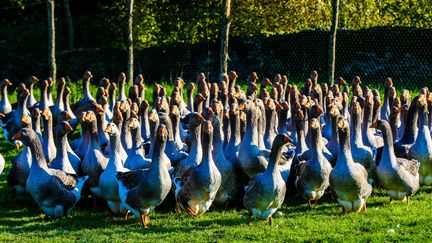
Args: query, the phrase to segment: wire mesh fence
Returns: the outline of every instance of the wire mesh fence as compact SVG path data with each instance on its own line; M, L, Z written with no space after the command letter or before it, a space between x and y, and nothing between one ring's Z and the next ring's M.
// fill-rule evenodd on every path
M386 77L392 77L395 83L401 86L412 89L430 85L432 78L432 31L428 26L424 28L410 27L378 27L353 29L346 29L350 17L346 14L350 5L341 7L342 17L341 24L343 28L338 30L336 45L336 64L335 75L344 77L348 80L357 75L369 83L381 84ZM229 69L237 71L244 80L251 71L257 71L260 78L272 77L277 73L287 74L291 80L298 82L308 78L311 70L317 70L323 80L327 80L329 35L328 26L331 16L324 14L325 19L322 29L310 24L289 33L269 34L264 33L246 34L245 25L240 29L235 24L242 21L233 21L232 27L235 31L229 41ZM64 21L60 17L56 20L57 32L57 62L58 76L68 76L73 80L79 79L84 70L90 69L96 77L104 76L115 79L120 71L125 71L127 63L124 45L126 37L121 35L125 31L118 22L120 32L114 32L112 23L106 20L114 18L113 13L102 12L75 16L75 47L66 51ZM170 81L181 75L186 80L195 79L197 73L205 72L211 81L217 81L219 74L219 57L218 22L211 21L194 29L176 30L176 35L180 35L183 31L197 31L200 37L195 41L186 33L176 41L164 41L163 30L161 35L156 37L158 42L147 47L137 45L135 52L135 72L143 74L148 82ZM47 76L49 72L47 62L47 32L46 23L42 17L23 23L18 20L0 28L0 78L8 78L14 81L21 81L30 75ZM137 22L134 27L137 31L136 42L142 42L144 37L152 39L142 32ZM172 22L179 17L177 12L164 11L162 16ZM204 17L211 19L221 18L218 11L213 10ZM239 19L248 10L240 8L233 12ZM43 12L44 4L28 5L28 12L37 7ZM8 13L16 9L3 7L2 13ZM322 8L328 9L329 2L325 1ZM195 18L188 17L190 22L199 21ZM251 21L250 28L256 28L255 24ZM262 25L257 18L257 27ZM354 14L351 18L360 18ZM275 32L280 27L275 25ZM283 21L275 17L275 21ZM315 11L319 10L316 4Z

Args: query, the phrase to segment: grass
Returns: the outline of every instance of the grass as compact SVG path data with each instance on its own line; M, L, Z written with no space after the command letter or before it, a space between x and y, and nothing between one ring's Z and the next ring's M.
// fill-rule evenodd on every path
M173 198L168 198L161 207L157 208L151 219L150 226L147 230L142 228L136 217L132 216L127 220L116 218L112 220L107 220L109 213L107 208L102 206L95 210L90 208L91 203L89 199L83 199L67 218L50 221L45 220L37 207L32 202L30 196L17 196L12 199L12 194L6 183L6 173L11 161L19 153L12 145L6 144L0 134L0 152L6 159L7 167L0 179L0 241L138 241L198 242L205 241L376 241L423 241L431 239L432 227L430 223L430 213L432 209L432 196L430 187L423 187L412 199L412 203L408 206L402 202L395 202L389 205L389 200L382 189L375 189L373 195L368 201L368 213L359 213L341 214L341 210L336 201L326 194L316 207L310 208L305 201L297 197L288 196L284 205L274 216L274 227L269 227L266 221L255 221L248 227L246 216L246 210L239 208L231 208L225 212L219 207L212 207L210 211L198 218L191 218L184 213L178 214L174 213ZM80 87L73 85L73 94L80 94ZM151 92L146 92L149 97ZM73 100L77 99L76 95Z

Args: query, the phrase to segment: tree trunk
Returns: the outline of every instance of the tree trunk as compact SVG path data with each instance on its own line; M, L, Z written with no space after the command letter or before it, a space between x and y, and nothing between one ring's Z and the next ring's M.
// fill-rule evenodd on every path
M339 12L339 0L333 0L332 3L332 23L330 31L329 51L328 68L329 81L333 86L334 81L335 69L336 49L336 35L338 26Z
M133 60L134 62L133 47L133 10L134 0L128 0L128 38L127 42L128 54L128 61L127 74L127 78L128 82L133 81L133 73L134 67Z
M223 78L223 74L227 74L228 68L228 49L229 35L229 31L231 20L230 16L231 0L224 0L223 5L223 17L221 27L221 36L220 57L220 78Z
M48 23L48 53L49 51L48 59L50 70L50 77L54 80L56 80L56 68L55 47L55 21L54 14L55 4L54 0L47 0L47 9L48 15L47 13Z
M63 0L64 9L65 13L66 26L67 28L68 40L67 45L69 50L73 49L74 45L74 27L71 13L70 9L70 5L69 0Z

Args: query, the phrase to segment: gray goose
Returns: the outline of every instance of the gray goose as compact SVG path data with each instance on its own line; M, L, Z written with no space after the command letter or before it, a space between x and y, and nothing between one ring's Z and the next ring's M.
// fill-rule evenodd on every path
M97 123L95 114L91 111L88 111L83 118L83 120L87 127L88 127L89 139L88 149L81 163L81 167L80 168L81 174L90 176L87 183L91 191L97 196L101 196L101 193L99 185L99 179L100 175L106 168L108 160L102 153L98 139L97 128Z
M240 166L245 173L251 178L257 174L264 171L267 166L268 162L266 158L267 153L259 148L258 144L257 117L257 109L251 100L246 100L239 104L239 109L245 111L247 117L246 120L246 131L243 139L240 145L239 150L238 161Z
M57 89L57 96L56 101L53 106L50 107L53 119L53 120L54 128L56 124L61 112L65 110L64 105L63 99L66 82L65 78L61 78L58 84Z
M319 120L314 118L309 122L310 129L311 147L312 155L311 159L304 162L300 164L297 170L297 175L295 183L298 191L302 197L308 200L309 205L315 204L323 195L325 191L329 185L329 181L330 173L332 169L330 162L324 157L322 150L323 146L321 140L322 138Z
M213 133L214 129L210 121L204 121L202 131L203 153L202 162L197 166L192 168L184 174L181 178L177 177L173 179L175 186L175 197L178 206L184 210L191 216L200 216L208 211L214 200L220 187L222 178L220 173L214 162L212 154L212 147Z
M8 186L12 188L14 193L22 194L26 192L26 183L33 160L31 152L28 146L24 145L21 153L16 156L13 160L10 168L7 175L7 180ZM30 115L24 114L21 119L21 128L31 128L31 120Z
M145 170L137 170L129 172L119 172L116 176L118 180L120 198L122 203L122 207L126 208L135 215L139 217L143 227L147 227L150 220L150 215L154 210L155 207L162 203L162 202L170 192L172 183L166 164L170 163L169 161L165 161L168 157L164 154L166 141L168 140L168 133L164 125L160 125L156 130L155 145L152 157L152 162L149 169Z
M191 137L191 143L189 155L184 159L179 162L175 167L175 173L176 177L182 177L189 169L197 166L201 163L203 155L201 140L201 125L205 119L199 114L194 112L186 116L189 124Z
M128 154L126 159L124 163L124 166L129 169L132 170L140 169L149 167L151 162L149 159L145 158L145 153L144 149L142 145L142 141L140 129L141 129L141 125L137 119L136 118L132 118L128 121L127 125L128 125L131 132L132 138L132 147Z
M67 141L67 135L74 130L67 121L63 121L57 125L55 133L56 137L55 139L57 144L58 144L56 153L56 157L54 158L50 167L51 168L63 171L67 174L76 176L79 171L80 162L79 158L78 161L74 160L74 165L70 162L67 146L68 142Z
M236 198L238 191L238 186L236 180L236 176L233 165L230 161L226 159L223 152L222 129L222 125L219 118L215 114L211 114L209 120L214 128L213 141L213 145L212 154L215 164L222 176L221 185L216 195L214 202L218 204L225 204L225 210L228 203Z
M56 155L57 150L54 142L53 129L53 119L52 114L49 108L46 108L46 109L42 111L43 129L43 140L42 142L44 155L49 164L50 163L56 158L57 154Z
M258 174L251 179L248 185L245 189L245 194L243 200L244 205L249 212L249 218L250 220L252 215L260 219L268 219L271 226L272 224L272 215L281 207L285 197L286 185L284 180L281 175L278 162L280 159L284 145L291 143L291 139L285 134L278 134L274 140L270 156L269 165L264 172Z
M42 151L42 146L35 132L30 128L22 128L18 133L14 135L13 139L20 139L24 144L30 148L33 160L27 180L26 189L41 208L44 213L49 216L55 218L65 217L72 209L80 198L82 188L88 177L86 176L76 180L62 171L48 168L45 158Z
M122 148L120 138L120 132L115 124L111 123L107 125L105 130L110 138L110 145L111 149L108 162L105 170L101 174L99 178L99 183L100 193L102 197L106 200L110 209L112 213L117 214L121 213L123 214L127 212L127 209L122 205L119 193L119 182L116 176L118 172L126 172L130 169L124 168L123 163L121 156L121 150Z
M350 140L352 155L354 162L358 163L364 166L368 172L369 182L371 183L376 180L376 164L375 160L376 156L376 148L371 149L363 144L362 135L361 124L361 120L362 110L358 102L354 101L351 105L351 122L350 127L351 131L351 136Z
M349 136L350 138L349 124L343 117L339 117L337 123L337 128L339 141L338 156L335 166L330 174L330 187L333 194L337 199L342 208L343 212L357 211L366 212L366 201L372 192L372 187L368 182L368 174L366 169L361 164L355 163L352 157Z
M390 197L390 201L395 200L406 200L407 204L409 204L410 196L414 195L419 188L419 171L420 163L416 160L409 160L396 157L393 148L392 135L390 127L387 121L379 120L371 126L378 129L382 132L384 140L384 147L381 161L377 169L377 175L380 182Z
M11 84L11 82L7 79L5 79L0 82L0 87L2 94L2 98L0 101L0 113L6 115L12 111L12 107L9 101L8 97L8 93L7 89Z
M238 155L239 147L241 142L240 125L240 110L239 112L237 103L234 103L230 105L229 114L229 118L231 133L230 137L225 149L224 154L227 160L228 159L233 165L238 165Z
M419 130L416 138L414 144L410 147L408 156L420 162L420 169L419 171L420 177L419 176L420 184L424 185L428 185L432 184L432 140L428 124L428 102L426 98L423 94L419 94L417 101L416 99L418 115L419 123Z
M39 80L38 78L34 76L30 76L26 81L26 87L29 89L30 95L27 101L27 107L33 107L37 102L34 96L34 91L33 93L34 87L34 86Z

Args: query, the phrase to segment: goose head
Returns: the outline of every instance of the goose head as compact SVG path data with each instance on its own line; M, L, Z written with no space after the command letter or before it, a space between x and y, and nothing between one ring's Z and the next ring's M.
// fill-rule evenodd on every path
M37 134L36 133L33 129L29 127L27 127L20 129L12 138L12 140L16 140L21 141L24 145L29 146L34 146L34 142L38 140Z
M73 129L71 125L66 121L61 121L56 127L56 133L57 137L62 137L68 134L73 131Z

